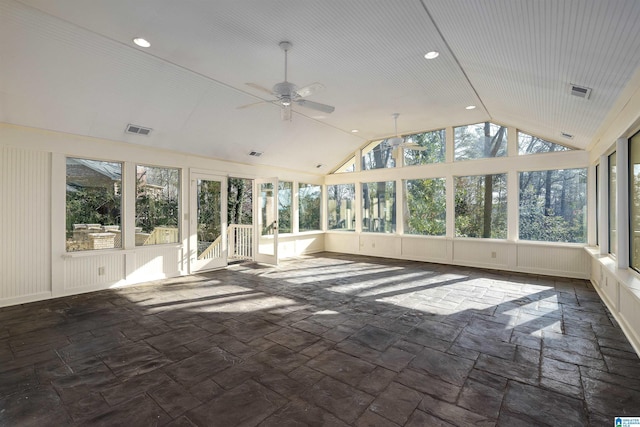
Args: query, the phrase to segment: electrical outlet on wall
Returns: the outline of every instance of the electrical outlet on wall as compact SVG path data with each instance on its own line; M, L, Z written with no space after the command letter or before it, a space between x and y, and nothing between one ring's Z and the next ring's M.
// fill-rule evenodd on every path
M491 258L495 259L497 257L497 253L494 251L492 251L491 254Z
M105 267L103 266L99 267L98 268L98 275L101 276L105 274Z

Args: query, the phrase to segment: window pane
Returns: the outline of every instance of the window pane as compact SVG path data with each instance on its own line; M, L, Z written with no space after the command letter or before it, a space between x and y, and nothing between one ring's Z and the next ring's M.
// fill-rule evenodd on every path
M280 181L278 185L278 233L292 233L292 182Z
M631 265L632 268L640 271L640 133L636 133L630 140L629 152L631 169L630 172L630 184L631 198L630 203L631 215L630 222L630 239L631 245L630 249Z
M177 243L179 239L179 170L175 169L145 166L137 165L136 178L135 241L137 246L171 243Z
M396 204L395 181L363 183L363 219L362 230L371 232L390 233L395 232L396 224Z
M362 170L369 170L383 168L391 168L395 167L395 160L392 155L393 153L393 147L385 140L373 142L363 150L362 161Z
M338 185L332 185L327 187L328 196L327 223L328 230L336 230L355 231L355 214L354 210L355 198L355 184L340 184Z
M582 243L586 242L586 169L569 169L567 170L552 170L520 173L519 227L519 238L525 240Z
M228 223L238 225L252 225L253 201L252 193L253 189L253 179L235 178L230 177L228 180L228 197L227 201L228 207Z
M507 195L506 174L455 177L455 232L457 237L498 238L503 239L507 237Z
M298 196L299 204L299 231L305 231L320 230L321 226L320 218L321 206L321 185L306 184L300 183L299 186Z
M404 180L404 186L406 206L404 210L404 233L409 234L432 235L446 235L446 213L445 178L435 178L433 179Z
M572 149L565 146L542 139L519 131L518 134L518 154L523 155L564 151L571 151Z
M355 170L355 155L332 173L343 173L354 172Z
M600 217L601 202L600 189L600 164L596 164L595 171L596 203L596 244L598 245L600 244L599 239L599 231L600 223L599 225Z
M506 156L507 138L507 131L506 127L493 124L488 122L471 125L458 127L454 128L454 160L458 161L463 160Z
M615 152L609 156L609 190L608 192L609 196L608 200L609 204L609 253L614 254L615 256L617 249L617 225L616 227L617 219L616 217L617 213L617 193L616 170L617 157Z
M122 164L118 163L74 158L67 158L66 163L66 251L74 251L122 248L121 219L121 190Z
M427 164L445 162L445 148L446 144L445 129L405 136L405 141L410 144L413 143L417 144L422 149L416 150L404 148L404 163L406 166Z

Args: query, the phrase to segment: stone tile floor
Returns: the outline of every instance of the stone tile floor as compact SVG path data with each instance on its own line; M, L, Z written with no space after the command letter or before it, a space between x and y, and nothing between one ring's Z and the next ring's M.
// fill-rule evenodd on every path
M530 426L612 426L614 416L640 416L640 361L591 286L585 281L504 273L449 266L325 253L289 261L276 268L247 263L205 274L0 309L0 426L52 426L75 425L106 426L304 426Z

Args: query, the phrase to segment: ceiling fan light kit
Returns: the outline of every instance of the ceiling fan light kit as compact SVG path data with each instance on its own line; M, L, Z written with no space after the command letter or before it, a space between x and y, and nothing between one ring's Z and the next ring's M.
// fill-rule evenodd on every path
M266 103L270 103L281 106L281 116L282 120L291 120L292 114L291 108L293 104L306 108L327 113L332 113L336 108L329 105L303 99L325 88L321 83L316 82L300 88L288 81L288 51L292 48L292 44L287 41L283 41L278 44L284 52L285 56L284 67L284 81L275 84L271 90L254 83L247 83L247 85L276 97L276 99L271 101L262 101L237 107L240 109Z

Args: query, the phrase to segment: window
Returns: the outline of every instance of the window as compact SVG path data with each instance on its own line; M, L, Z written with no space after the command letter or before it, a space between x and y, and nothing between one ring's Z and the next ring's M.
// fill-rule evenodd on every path
M136 171L135 241L137 246L171 243L177 243L179 239L179 169L154 167L138 165Z
M586 169L569 169L565 170L553 170L530 172L520 172L519 177L519 238L525 240L582 243L586 242L586 182L587 174Z
M525 155L543 153L565 151L571 151L571 149L565 146L542 139L519 131L518 134L518 155Z
M292 233L292 189L293 187L292 182L280 181L278 184L278 229L279 233Z
M455 232L457 237L496 238L507 238L507 195L506 174L495 174L493 175L469 176L455 177Z
M405 141L409 143L415 143L421 148L417 150L406 148L404 150L404 163L406 166L427 164L445 162L445 148L446 144L445 129L411 135L405 137Z
M393 156L393 149L387 140L373 142L362 150L362 170L370 170L384 168L391 168L395 167L395 160Z
M74 158L66 158L66 250L70 252L77 251L122 248L121 219L122 163Z
M599 231L600 223L599 225L600 217L601 202L600 191L600 164L595 165L595 184L596 190L595 194L596 198L596 222L595 220L596 226L596 244L598 245L600 244L599 237Z
M433 179L423 179L407 180L403 181L404 185L404 192L406 203L406 207L404 215L404 232L408 234L431 235L446 235L446 213L445 178L435 178Z
M640 133L636 133L629 141L630 174L630 235L630 264L633 269L640 271Z
M343 164L332 173L345 173L354 172L355 170L355 157L356 156L352 157Z
M330 230L336 230L355 231L355 214L354 210L355 198L355 184L340 184L327 186L328 205L327 214L327 228Z
M321 230L321 225L320 217L321 209L321 186L317 185L300 183L298 187L299 213L299 231L306 231Z
M488 122L471 125L458 127L454 128L454 161L506 156L507 138L507 131L506 127L493 124Z
M396 204L395 181L380 182L366 183L362 184L363 190L363 201L362 230L371 232L390 233L395 232L396 224Z
M617 250L617 225L616 227L617 219L616 217L617 213L617 193L616 170L616 151L608 157L609 176L608 174L609 187L608 192L609 214L609 253L615 255Z

